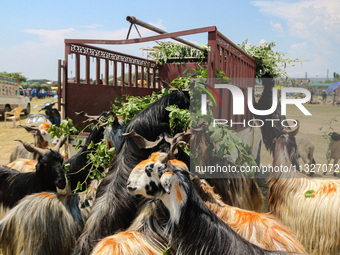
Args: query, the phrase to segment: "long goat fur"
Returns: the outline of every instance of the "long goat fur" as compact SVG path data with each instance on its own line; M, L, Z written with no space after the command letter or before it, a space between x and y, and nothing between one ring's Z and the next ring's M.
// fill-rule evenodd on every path
M121 232L103 239L96 245L91 255L110 255L116 254L133 255L137 254L141 255L148 254L157 254L162 255L164 250L167 249L168 236L164 234L166 224L169 219L169 214L167 210L160 200L149 200L139 210L136 217L130 226L125 232Z
M304 246L309 254L340 254L340 180L332 180L312 179L303 174L292 170L291 163L291 154L295 154L296 148L295 138L283 133L277 140L276 138L274 155L273 166L282 167L286 167L292 171L272 172L269 181L268 209L281 222L295 231L297 238ZM305 192L314 190L314 197L306 197Z
M14 161L6 165L10 168L13 169L14 169L22 173L32 172L36 171L35 167L37 163L37 160L23 158L19 158Z
M224 204L219 195L214 192L213 187L209 186L207 182L198 178L194 178L193 181L195 188L202 199L209 209L213 212L228 225L238 234L250 242L264 249L286 251L302 253L306 253L305 249L296 238L294 234L284 226L275 220L273 216L267 213L261 213L245 210Z
M43 255L47 254L52 255L66 255L70 254L77 239L80 235L94 200L96 191L99 181L94 180L87 191L75 194L60 194L43 192L30 195L24 198L13 208L8 213L0 222L0 247L4 255L10 255L23 253L28 254Z
M169 243L175 250L175 254L212 254L216 255L221 254L240 254L244 255L251 254L287 254L282 252L265 250L255 245L250 243L238 235L226 224L213 213L204 203L195 189L190 179L186 165L176 160L170 160L170 164L152 163L149 165L142 177L140 171L135 177L135 172L132 172L129 178L128 190L135 195L142 195L149 198L155 197L160 199L168 210L170 214L170 218L165 229L169 236ZM158 179L161 183L156 183Z
M98 240L102 238L113 234L118 230L127 229L135 217L137 210L141 203L145 203L144 199L133 196L128 193L125 186L131 170L141 161L148 158L152 151L151 149L141 149L133 142L132 138L123 138L122 143L115 159L109 168L109 173L104 179L98 189L96 200L94 206L92 207L90 216L85 225L83 233L78 240L75 248L72 254L79 254L88 255L91 251ZM150 105L139 113L127 126L126 132L130 132L134 130L142 136L151 141L156 140L159 135L165 132L170 134L169 119L169 112L165 109L167 106L176 104L181 109L189 109L189 100L187 95L181 91L176 91L163 97ZM183 152L178 155L183 158L185 153Z

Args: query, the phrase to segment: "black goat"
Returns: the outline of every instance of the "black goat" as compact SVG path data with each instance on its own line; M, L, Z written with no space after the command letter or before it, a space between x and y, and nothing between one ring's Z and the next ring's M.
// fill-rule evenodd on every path
M265 250L255 245L250 243L240 236L213 213L209 210L200 197L191 182L188 170L183 162L176 160L165 163L160 162L150 163L145 166L145 170L142 177L140 171L132 172L129 178L128 190L131 194L138 195L142 195L149 198L159 198L170 212L170 218L167 225L165 234L169 236L170 245L177 252L174 254L212 254L217 255L240 254L244 255L257 254L287 254L279 252Z
M90 116L84 113L88 119L85 121L87 122L91 121L96 123L91 133L87 138L83 147L77 151L78 152L64 163L69 165L67 174L68 175L71 187L71 190L76 190L78 182L83 183L85 182L85 185L78 191L84 191L88 186L93 179L88 178L89 172L93 166L87 157L90 152L88 149L88 147L92 141L95 144L100 142L104 138L109 145L110 146L114 146L117 150L119 145L122 138L122 134L125 127L125 123L117 120L117 117L114 117L114 121L112 125L107 125L107 123L98 123L102 117L106 118L113 114L110 112L104 112L98 116ZM101 166L96 170L103 172L104 170ZM82 112L77 115L84 114Z
M21 199L27 195L34 193L45 191L52 191L63 190L68 188L66 175L66 171L63 167L63 158L58 151L60 147L65 140L65 138L61 138L54 150L41 149L20 140L28 151L37 153L40 155L36 166L36 172L22 173L5 166L0 166L0 201L2 209L5 210L11 208Z
M131 138L123 138L122 144L116 158L109 168L109 173L104 179L98 189L96 200L94 205L91 210L91 214L85 225L83 233L78 240L73 254L81 254L88 255L91 251L98 240L102 238L113 234L118 230L126 229L132 222L141 203L144 203L142 198L138 198L129 194L125 188L128 177L132 169L141 161L148 158L153 151L152 149L140 149ZM164 132L170 134L169 117L169 113L165 108L170 105L176 105L182 109L189 109L189 101L188 94L181 91L175 91L170 94L164 96L140 112L127 126L126 132L130 132L134 130L139 134L148 140L152 141L156 140L158 136ZM179 150L179 158L184 159L189 163L185 153ZM153 150L159 150L159 146Z
M271 121L266 121L266 119L279 119L280 122L286 119L284 115L281 115L281 105L279 101L276 108L276 109L272 114L266 115L262 115L256 116L257 119L261 119L264 123L261 129L263 141L265 145L266 149L273 153L274 149L274 146L272 142L274 138L278 137L282 133L283 129L280 123L277 127L282 130L274 129ZM253 104L257 110L267 110L271 108L273 104L273 89L275 84L275 80L271 77L265 74L261 79L263 84L264 89L261 97L258 102Z

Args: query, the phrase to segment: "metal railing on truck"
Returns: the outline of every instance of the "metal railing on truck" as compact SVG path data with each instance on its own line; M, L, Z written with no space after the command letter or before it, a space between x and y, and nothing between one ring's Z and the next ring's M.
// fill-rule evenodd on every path
M153 61L92 46L92 44L118 45L139 43L172 38L176 40L178 37L202 33L208 33L208 45L210 49L207 60L202 65L208 68L208 78L214 78L217 69L222 71L232 79L233 85L240 87L247 99L247 87L254 87L255 69L255 60L221 33L213 26L168 33L157 31L160 35L132 39L118 40L103 40L89 39L81 40L65 39L65 59L62 64L59 59L58 85L59 107L62 111L62 116L72 118L77 125L82 126L81 120L73 113L79 111L85 111L91 114L97 114L102 111L110 109L115 97L125 95L144 96L160 89L156 79L156 75L168 82L180 75L187 67L193 68L198 67L197 63L183 63L179 64L171 63L158 65ZM245 104L245 116L232 115L232 97L230 92L224 89L220 93L224 107L219 106L214 112L214 117L228 119L238 122L241 118L248 120L253 117ZM69 58L74 54L74 79L69 79L67 71L70 67ZM91 58L95 63L95 78L93 82L90 78L90 66ZM81 65L85 70L85 79L80 80ZM104 66L104 78L101 82L100 76L102 66ZM109 71L111 67L113 79L111 84L109 80ZM244 128L241 126L235 126L234 130L238 131ZM116 77L120 67L120 80ZM142 79L137 79L139 71ZM181 43L187 43L183 39ZM135 24L141 25L140 21ZM61 77L63 70L63 80ZM134 72L134 78L131 77Z

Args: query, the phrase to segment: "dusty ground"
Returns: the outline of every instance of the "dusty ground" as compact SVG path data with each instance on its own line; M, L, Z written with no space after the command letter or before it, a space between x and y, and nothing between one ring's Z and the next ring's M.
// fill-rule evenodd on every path
M325 164L327 163L326 157L326 153L328 146L328 141L321 135L327 134L330 132L335 131L340 132L340 107L336 106L328 105L313 105L305 104L304 106L308 109L312 116L305 116L297 107L289 105L287 107L287 119L297 119L300 123L300 127L299 131L298 136L307 137L311 139L315 146L314 156L316 163ZM262 146L261 159L261 163L267 164L272 162L272 157ZM300 164L303 164L302 160L300 160ZM335 121L330 121L335 118Z
M336 131L340 131L340 123L333 121L331 125L330 122L333 118L339 117L336 119L340 122L340 107L329 105L312 105L306 104L305 107L311 112L312 116L306 116L298 109L295 106L287 105L287 118L296 119L300 120L300 129L298 135L310 138L315 143L315 149L314 156L317 163L326 163L326 159L325 155L328 147L328 141L322 137L323 134L327 134L332 131L331 127ZM12 122L7 122L6 127L4 121L0 121L0 164L7 164L11 152L18 144L18 142L12 141L17 138L30 142L34 142L32 136L22 128L13 128ZM38 111L44 103L51 100L47 98L45 99L32 99L31 106L38 105L38 108L31 107L31 113L38 113ZM261 158L261 163L266 164L272 164L272 157L265 149L262 145ZM27 116L21 115L21 123L24 124Z
M24 129L20 127L14 128L12 122L13 121L7 121L6 126L4 121L2 119L0 122L0 164L3 165L8 163L10 156L11 151L20 143L13 140L17 138L32 143L34 142L32 135ZM53 101L53 98L37 99L33 98L31 102L31 113L38 113L39 110L44 103L49 101ZM22 114L21 117L21 124L24 124L27 118L28 117ZM38 107L34 109L33 106L38 105ZM16 124L20 124L18 120ZM39 113L45 113L43 111Z

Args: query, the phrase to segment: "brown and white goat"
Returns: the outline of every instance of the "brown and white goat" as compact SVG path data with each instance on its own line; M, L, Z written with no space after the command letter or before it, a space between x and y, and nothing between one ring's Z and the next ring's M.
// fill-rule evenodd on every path
M23 173L26 172L31 172L35 171L35 166L37 162L38 154L34 152L33 153L29 151L21 144L20 144L11 152L9 164L7 166L18 171ZM42 123L38 128L34 128L26 126L19 125L24 128L29 132L34 132L35 144L34 142L35 147L43 149L47 149L48 147L54 145L52 139L48 132L47 132L50 126L48 123Z
M296 232L297 239L304 245L309 254L340 254L340 188L340 180L332 180L312 179L297 171L292 166L292 162L291 158L297 153L297 147L294 137L298 129L294 131L287 132L274 140L275 144L273 166L281 171L272 171L269 181L268 209L276 218ZM309 196L304 195L308 191Z
M171 160L166 163L159 162L146 164L143 171L134 171L130 174L127 187L130 193L134 195L142 195L148 198L157 198L161 200L170 213L170 217L166 229L169 236L169 244L173 247L177 254L240 254L244 255L251 254L286 254L281 252L265 250L248 242L237 234L226 224L207 208L196 191L191 181L187 167L183 162L176 160ZM164 162L164 158L160 159Z
M48 132L47 132L50 126L48 123L43 123L37 128L21 125L19 126L22 127L28 132L34 132L34 145L39 148L46 149L50 146L52 146L53 142L51 137ZM19 145L11 152L9 164L10 163L20 158L31 159L35 160L37 159L39 155L38 154L27 151L23 145Z
M215 193L212 187L208 185L206 181L200 179L196 177L193 180L194 187L209 209L214 213L235 231L244 238L250 242L259 246L265 249L305 253L303 246L298 242L293 234L285 227L276 221L272 215L245 210L224 204L219 195ZM160 162L161 158L165 157L166 153L153 153L149 159L143 161L135 167L131 174L135 174L139 180L140 183L147 182L148 178L147 174L149 173L147 168L152 164ZM152 191L153 187L157 189L159 183L151 181L145 188L148 195L152 195L154 192ZM180 161L176 161L176 164L180 164ZM127 183L131 185L131 180Z

